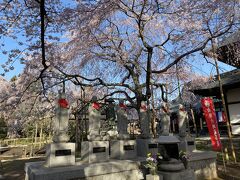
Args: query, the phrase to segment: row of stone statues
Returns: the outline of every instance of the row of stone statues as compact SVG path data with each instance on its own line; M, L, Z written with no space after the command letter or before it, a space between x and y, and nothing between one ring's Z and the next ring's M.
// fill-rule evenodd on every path
M118 134L119 139L129 139L128 126L127 107L121 99L118 106L113 105L113 100L109 100L108 109L109 113L106 114L108 122L111 124L111 128L116 126L114 135ZM88 110L89 116L89 140L93 140L96 139L95 134L97 130L100 138L100 131L101 126L100 121L101 112L92 109L97 102L97 98L94 96ZM141 104L139 115L139 120L141 131L141 138L151 138L150 127L150 118L151 116L144 101ZM160 117L161 121L160 126L161 126L160 130L159 135L165 136L169 136L170 122L170 110L167 103L162 103L160 110ZM186 124L188 117L187 111L185 111L184 106L180 104L178 108L179 133L179 137L186 137ZM112 134L107 134L110 136ZM116 116L115 114L116 111Z
M113 100L108 100L108 113L106 113L106 117L109 124L111 128L107 132L103 133L101 131L101 106L97 101L97 97L93 96L88 108L88 117L89 121L88 128L88 140L92 141L95 140L107 140L112 137L120 139L129 139L128 126L129 123L127 115L127 107L121 99L118 106L113 105ZM64 93L60 93L59 96L58 105L56 110L58 114L54 123L54 133L53 142L67 142L69 139L67 131L68 131L68 103ZM150 118L151 116L144 101L142 102L140 107L139 118L141 133L141 138L151 138L150 127ZM160 112L161 126L159 134L163 136L169 136L170 120L170 111L166 102L161 105ZM186 129L187 113L184 109L183 105L179 105L178 115L179 125L179 136L183 137L186 136Z

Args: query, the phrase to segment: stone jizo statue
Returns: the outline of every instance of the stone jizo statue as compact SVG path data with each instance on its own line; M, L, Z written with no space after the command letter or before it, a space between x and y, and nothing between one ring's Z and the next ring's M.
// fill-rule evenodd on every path
M106 119L110 127L110 129L108 130L114 129L114 128L116 124L116 119L115 108L115 104L113 102L115 101L111 98L107 99L106 102L108 102L106 110Z
M101 140L100 134L101 120L100 122L101 116L100 105L97 101L97 97L95 96L93 96L89 105L88 111L89 117L89 127L88 132L89 130L88 140L92 141L95 140Z
M164 102L165 103L162 103L160 111L160 123L161 121L160 135L165 136L169 136L170 120L170 113L169 109L168 104Z
M69 119L69 115L68 111L69 107L68 101L66 100L66 96L64 92L59 92L59 96L56 111L56 117L53 124L54 132L53 141L57 143L58 142L65 142L69 141L68 130Z
M183 105L181 104L179 104L178 118L179 132L179 136L181 137L185 137L186 135L186 126L188 119L188 114L186 110L185 112L185 109Z
M127 110L127 106L125 105L123 100L121 100L120 99L119 104L116 108L117 116L117 128L119 139L128 139L129 137L128 130L127 132L128 126Z
M150 119L149 115L150 116L147 111L147 106L145 102L143 101L141 102L140 113L140 120L141 134L141 138L149 138L150 136Z

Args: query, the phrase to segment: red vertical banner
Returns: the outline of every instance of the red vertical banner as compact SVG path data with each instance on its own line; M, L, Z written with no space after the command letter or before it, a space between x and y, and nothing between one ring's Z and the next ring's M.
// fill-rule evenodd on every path
M209 133L211 140L212 145L212 149L217 151L222 149L220 148L222 147L219 133L218 128L217 119L216 115L212 98L206 97L201 99L201 103L203 111L206 121Z

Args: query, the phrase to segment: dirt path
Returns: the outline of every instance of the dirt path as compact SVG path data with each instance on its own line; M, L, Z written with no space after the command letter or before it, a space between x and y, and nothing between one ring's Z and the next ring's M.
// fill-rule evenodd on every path
M0 174L3 175L3 179L8 180L24 180L25 176L24 168L25 164L25 163L29 162L40 161L44 160L44 158L33 158L29 159L21 159L6 161L2 163L3 165L3 169L0 170Z
M219 164L217 165L218 169L218 176L223 179L230 180L240 180L240 164L238 163L236 164L230 164L226 165L226 171L225 173L223 164Z

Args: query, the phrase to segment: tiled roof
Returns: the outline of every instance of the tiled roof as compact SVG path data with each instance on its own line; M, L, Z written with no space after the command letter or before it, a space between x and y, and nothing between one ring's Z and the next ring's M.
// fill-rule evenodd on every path
M235 84L240 83L240 69L236 69L222 74L219 76L221 76L221 80L223 87L226 86L234 85ZM219 87L219 82L216 75L213 80L209 82L202 84L202 86L194 90L212 89Z

